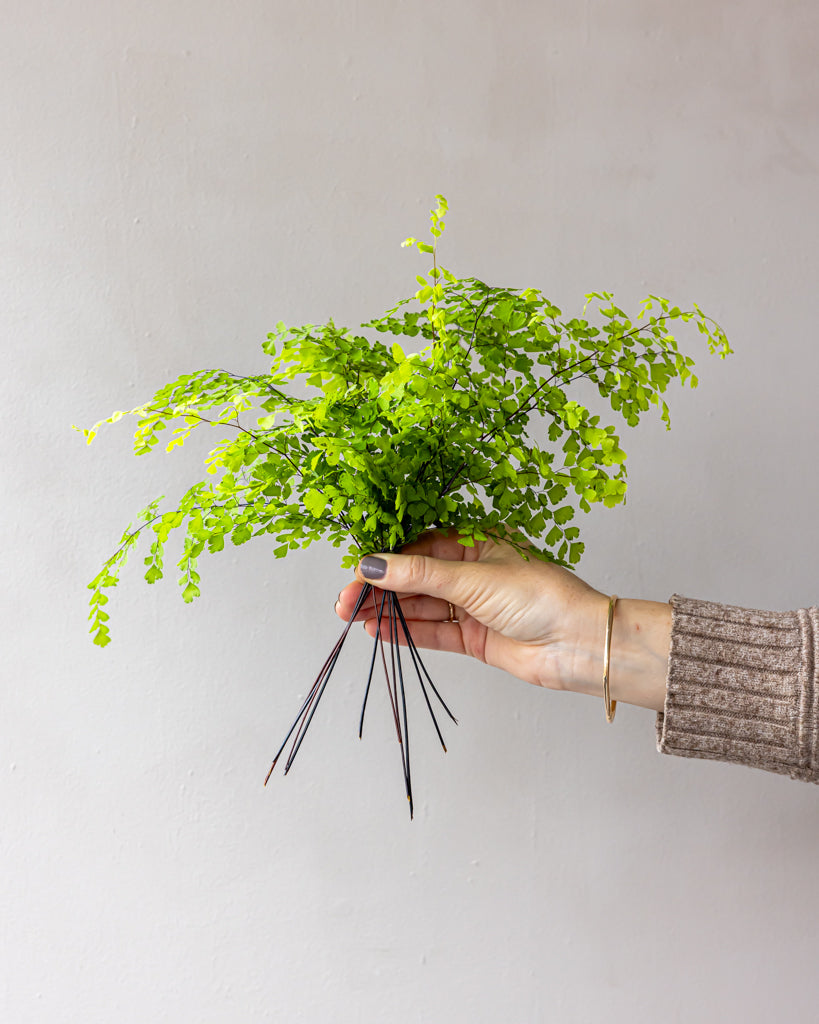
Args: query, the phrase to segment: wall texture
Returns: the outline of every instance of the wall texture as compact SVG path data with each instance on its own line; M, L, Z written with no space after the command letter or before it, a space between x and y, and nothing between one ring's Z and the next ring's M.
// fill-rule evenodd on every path
M270 755L339 626L331 607L346 578L332 549L317 548L279 563L257 541L204 564L202 601L184 607L172 581L147 589L134 564L112 602L114 642L101 652L86 638L85 585L139 506L195 477L202 449L134 461L122 424L87 449L71 428L141 400L169 376L200 366L263 369L259 343L275 321L359 321L412 289L417 259L397 242L422 230L435 191L451 200L445 264L495 283L540 286L568 311L592 288L610 288L629 304L649 290L698 301L726 325L737 353L730 361L701 360L699 391L673 394L674 431L649 423L631 439L628 506L589 518L582 575L599 588L663 601L672 593L782 609L817 602L816 343L819 9L808 0L471 2L122 1L1 0L0 333L2 340L2 689L0 722L0 1018L11 1023L482 1022L815 1021L819 794L814 787L730 766L660 757L651 713L624 707L610 728L597 701L549 693L445 655L429 661L461 720L444 759L423 727L416 731L418 814L410 825L385 707L376 707L364 743L355 738L364 636L355 642L292 775L261 788Z

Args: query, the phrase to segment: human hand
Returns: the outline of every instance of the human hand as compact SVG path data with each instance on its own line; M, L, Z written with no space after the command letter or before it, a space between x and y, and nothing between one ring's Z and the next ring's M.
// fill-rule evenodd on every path
M602 655L609 598L564 568L537 559L525 560L512 546L498 541L477 542L472 548L458 544L457 535L432 532L397 553L372 556L357 568L358 582L351 583L340 593L335 609L341 618L349 619L364 582L396 592L416 646L469 655L531 683L558 690L602 695ZM670 606L646 601L619 601L612 640L611 690L613 698L660 710L664 696L670 622ZM372 594L355 616L374 638L377 626L377 608ZM380 578L365 577L362 572L373 557L384 571ZM385 619L381 626L382 635L388 640L389 626ZM451 602L457 621L449 621Z

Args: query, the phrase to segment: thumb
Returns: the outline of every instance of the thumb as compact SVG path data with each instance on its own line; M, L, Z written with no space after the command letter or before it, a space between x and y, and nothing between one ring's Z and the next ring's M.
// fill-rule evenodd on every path
M440 559L425 555L389 553L367 556L361 560L356 571L359 580L380 588L402 593L421 594L440 598L465 608L475 591L476 572L481 570L472 563Z

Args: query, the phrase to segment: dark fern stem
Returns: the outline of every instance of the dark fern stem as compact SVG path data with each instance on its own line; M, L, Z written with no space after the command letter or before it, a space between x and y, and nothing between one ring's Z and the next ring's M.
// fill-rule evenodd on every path
M409 734L404 668L399 637L402 633L411 666L414 670L429 713L443 750L447 749L429 695L428 687L450 719L457 725L457 720L441 696L423 663L396 595L390 591L381 591L380 601L375 596L378 592L369 584L364 585L349 619L312 685L295 719L276 754L265 780L266 786L288 743L292 741L283 772L288 773L302 744L337 662L355 617L372 593L377 610L377 627L360 715L359 738L363 735L364 719L376 664L381 661L401 755L402 767L411 820L414 813L410 759ZM386 625L387 638L386 644L381 634L382 624Z

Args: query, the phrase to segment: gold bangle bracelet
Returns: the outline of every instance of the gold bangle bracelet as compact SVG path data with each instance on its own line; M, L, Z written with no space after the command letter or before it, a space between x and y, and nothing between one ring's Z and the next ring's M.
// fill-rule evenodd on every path
M611 645L612 631L615 607L618 599L617 595L612 595L609 602L605 641L603 691L606 719L610 723L614 720L617 702L611 700L610 694L609 679Z

